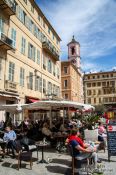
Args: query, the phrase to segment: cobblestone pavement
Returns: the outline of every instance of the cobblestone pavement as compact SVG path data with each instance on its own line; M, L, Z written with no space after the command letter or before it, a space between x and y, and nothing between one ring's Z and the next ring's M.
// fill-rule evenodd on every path
M37 164L36 153L35 151L33 154L33 166L31 171L30 168L30 167L28 162L22 162L22 167L18 172L17 167L17 163L18 163L17 159L12 159L9 157L7 157L0 162L0 175L71 175L71 166L70 168L71 162L71 158L69 155L65 154L60 154L55 151L54 152L50 150L45 151L44 156L45 154L45 160L50 161L48 164ZM116 157L111 157L111 160L112 161L108 162L107 157L107 150L105 153L102 151L100 151L98 155L102 160L101 168L104 170L104 175L116 175ZM41 158L41 150L39 153L39 161Z

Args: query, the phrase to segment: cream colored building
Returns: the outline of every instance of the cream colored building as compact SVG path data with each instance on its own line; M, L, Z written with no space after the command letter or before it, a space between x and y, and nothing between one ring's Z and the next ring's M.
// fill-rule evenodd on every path
M88 103L94 105L101 105L103 104L108 106L115 105L116 107L116 71L114 70L115 71L103 72L93 73L85 74L84 77L84 91L85 103Z
M73 38L71 42L69 43L68 44L68 60L66 61L62 61L61 64L61 72L62 90L62 97L67 100L76 101L82 103L83 103L83 88L82 75L81 71L80 54L80 44L74 39L74 35Z
M60 43L61 39L43 13L34 0L0 0L0 104L25 103L33 102L39 99L46 99L46 97L52 94L60 97L61 83L61 74L60 72L61 68L61 64L59 59L60 51ZM1 118L4 119L4 113L1 113Z

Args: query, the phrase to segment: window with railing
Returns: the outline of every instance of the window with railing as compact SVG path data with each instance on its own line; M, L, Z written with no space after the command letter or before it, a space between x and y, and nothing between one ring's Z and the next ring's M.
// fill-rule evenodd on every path
M25 24L25 20L26 14L20 6L17 6L17 16L20 21L24 24Z

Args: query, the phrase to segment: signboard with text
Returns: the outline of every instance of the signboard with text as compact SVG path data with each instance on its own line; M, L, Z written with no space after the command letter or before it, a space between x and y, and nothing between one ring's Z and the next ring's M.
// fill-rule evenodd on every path
M110 157L112 156L116 156L116 121L112 121L114 122L110 122L107 126L107 136L108 150L108 159L110 162Z

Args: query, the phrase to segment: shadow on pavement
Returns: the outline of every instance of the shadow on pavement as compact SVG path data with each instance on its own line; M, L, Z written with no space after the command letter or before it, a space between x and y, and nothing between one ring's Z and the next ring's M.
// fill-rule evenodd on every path
M58 159L52 159L52 163L63 164L69 166L70 166L71 162L70 160Z
M59 166L46 166L47 170L52 173L56 173L57 171L57 174L69 175L71 175L66 173L70 172L70 168Z

